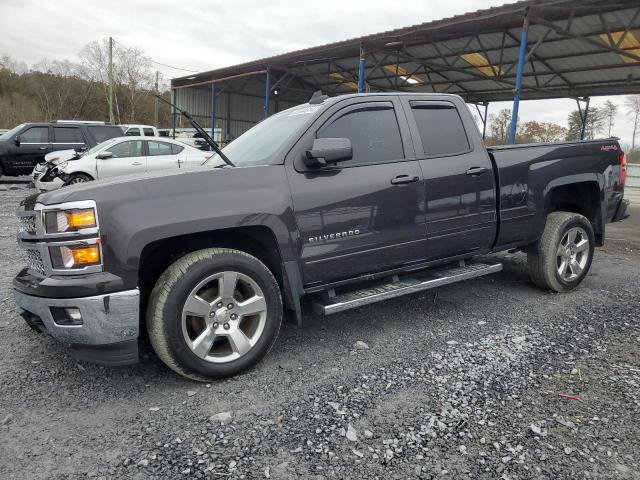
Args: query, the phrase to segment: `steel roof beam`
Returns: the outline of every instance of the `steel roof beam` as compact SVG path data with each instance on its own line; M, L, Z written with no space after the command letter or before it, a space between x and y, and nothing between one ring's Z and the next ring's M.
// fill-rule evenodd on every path
M557 34L570 38L576 39L588 44L602 47L603 43L583 35L570 32L558 25L552 22L547 20L539 15L532 13L532 20L539 24L552 28ZM637 55L613 45L609 46L605 44L605 48L622 56L630 58L636 61L640 62L640 56Z

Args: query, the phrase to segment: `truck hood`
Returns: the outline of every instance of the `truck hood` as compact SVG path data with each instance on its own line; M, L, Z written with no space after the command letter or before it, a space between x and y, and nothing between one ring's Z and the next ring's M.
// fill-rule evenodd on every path
M43 193L38 196L37 202L47 205L79 200L93 200L98 201L103 198L111 200L120 198L123 202L128 198L135 198L143 196L156 196L161 192L166 195L179 194L195 188L214 188L213 184L234 170L245 170L256 167L238 168L222 168L201 167L185 169L182 171L162 170L155 172L145 172L82 183L65 187L65 188Z
M44 158L45 162L54 165L58 165L67 161L71 160L80 159L80 154L75 150L72 149L68 150L63 150L47 153Z

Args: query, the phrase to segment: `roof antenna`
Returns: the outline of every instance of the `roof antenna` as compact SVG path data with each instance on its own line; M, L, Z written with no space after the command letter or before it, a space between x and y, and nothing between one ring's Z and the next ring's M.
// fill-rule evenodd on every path
M309 104L320 104L325 100L329 98L329 96L328 95L324 95L321 90L316 90L313 94L310 100L309 99Z

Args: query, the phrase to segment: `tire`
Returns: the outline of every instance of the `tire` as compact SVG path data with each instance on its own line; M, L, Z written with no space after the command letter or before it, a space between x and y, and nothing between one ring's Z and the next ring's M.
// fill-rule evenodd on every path
M235 375L257 364L268 352L275 342L281 326L283 313L282 300L278 283L268 268L256 258L242 251L216 248L210 248L189 253L177 260L165 270L156 283L151 293L146 314L146 324L151 345L160 359L170 368L181 375L199 381L203 381ZM235 285L232 296L223 291L225 287ZM260 313L242 314L260 308Z
M93 181L92 177L86 174L82 173L75 173L77 174L72 174L69 179L65 184L65 186Z
M542 288L561 293L571 291L579 285L588 273L592 262L594 252L595 238L592 226L588 219L577 213L559 211L550 213L547 217L543 233L539 240L528 249L528 264L532 282Z

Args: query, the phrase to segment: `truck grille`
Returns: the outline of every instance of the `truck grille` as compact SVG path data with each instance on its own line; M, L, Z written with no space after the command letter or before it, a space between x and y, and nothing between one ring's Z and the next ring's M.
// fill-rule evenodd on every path
M28 269L41 275L45 275L45 268L40 251L38 250L27 248L25 251L27 262Z
M19 222L19 233L26 233L32 235L36 234L36 225L35 214L31 215L18 216Z

